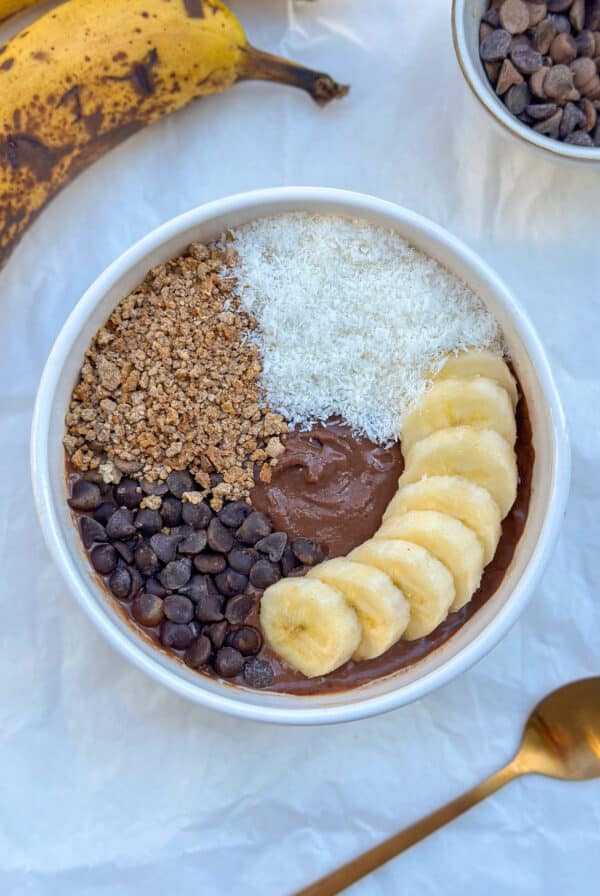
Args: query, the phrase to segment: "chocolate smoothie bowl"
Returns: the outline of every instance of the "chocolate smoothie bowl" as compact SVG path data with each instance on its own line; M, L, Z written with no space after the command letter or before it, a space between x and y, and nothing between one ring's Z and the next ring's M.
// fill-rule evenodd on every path
M63 454L64 508L97 602L134 650L173 675L195 699L252 717L291 721L347 719L349 705L361 715L404 702L391 696L447 667L507 606L527 532L545 522L535 504L540 459L535 387L514 343L510 320L492 312L472 285L385 221L371 221L345 209L283 209L223 222L176 243L143 269L140 263L89 326L64 404Z

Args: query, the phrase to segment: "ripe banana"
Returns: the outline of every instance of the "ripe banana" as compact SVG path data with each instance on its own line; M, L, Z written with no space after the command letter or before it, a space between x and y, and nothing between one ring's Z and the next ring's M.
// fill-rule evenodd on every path
M451 378L435 382L418 403L404 418L401 437L403 453L407 453L414 444L436 430L459 425L469 425L477 429L492 429L499 433L512 447L516 440L516 424L512 404L507 391L494 380L482 376L457 379Z
M504 360L489 350L464 352L454 356L450 356L435 377L436 381L451 378L457 378L461 379L479 376L494 380L507 391L515 408L518 401L518 392L515 380Z
M260 619L262 630L271 647L292 667L309 678L324 675L347 662L357 650L362 636L360 624L356 613L343 598L340 592L318 580L305 578L285 578L266 589L261 600Z
M455 597L455 588L452 576L448 569L427 550L419 545L400 540L371 539L353 550L349 555L350 560L379 569L386 573L407 598L410 608L410 620L403 637L408 640L418 639L430 633L446 618Z
M367 567L343 558L338 558L321 563L307 574L307 579L315 578L340 592L349 606L354 609L358 617L362 634L360 643L353 656L354 660L365 660L380 656L401 637L409 622L409 606L403 594L393 583L389 576L377 569Z
M456 476L432 476L400 488L388 506L383 518L384 523L410 511L438 511L455 518L473 531L481 543L484 553L484 565L488 564L494 556L501 534L501 519L498 507L487 490L464 478Z
M449 610L456 611L468 603L479 586L483 569L483 548L473 531L456 519L438 511L411 511L401 516L390 519L375 533L374 539L399 539L420 545L425 548L449 570L454 580L455 596Z
M243 79L269 80L303 88L321 105L349 90L322 73L315 72L250 47L238 19L220 0L70 0L39 18L0 49L0 267L26 228L47 201L87 165L134 132L199 97L224 90Z
M457 426L436 431L414 445L406 457L405 468L399 480L399 487L421 480L425 476L457 475L469 479L487 490L499 507L502 518L506 516L515 500L517 488L517 469L514 451L498 433L490 429L478 430L468 426Z

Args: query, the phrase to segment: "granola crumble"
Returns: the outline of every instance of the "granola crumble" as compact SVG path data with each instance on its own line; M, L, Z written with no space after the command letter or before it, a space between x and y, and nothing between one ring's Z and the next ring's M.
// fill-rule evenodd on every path
M247 337L257 328L254 316L242 310L234 293L235 280L219 273L233 262L232 250L193 243L183 255L151 270L141 285L119 303L86 352L78 383L74 388L66 420L65 448L76 471L98 470L106 481L118 481L124 470L149 481L164 480L172 470L190 469L202 489L200 497L211 493L215 510L226 500L246 499L254 484L254 464L275 459L284 450L280 437L288 431L284 418L270 411L258 382L262 367L257 346Z

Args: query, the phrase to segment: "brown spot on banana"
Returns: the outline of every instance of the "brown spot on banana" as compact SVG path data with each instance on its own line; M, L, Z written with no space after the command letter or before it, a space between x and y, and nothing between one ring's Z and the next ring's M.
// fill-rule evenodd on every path
M6 45L11 66L0 71L2 103L0 107L0 267L43 206L81 170L134 132L202 96L226 90L241 79L257 78L301 87L322 104L348 91L329 77L249 47L240 23L220 0L202 0L203 16L191 15L183 0L70 0L40 18ZM40 52L48 56L48 65L31 65L32 56Z
M184 0L184 4L186 11L188 15L193 18L204 18L204 8L202 0Z

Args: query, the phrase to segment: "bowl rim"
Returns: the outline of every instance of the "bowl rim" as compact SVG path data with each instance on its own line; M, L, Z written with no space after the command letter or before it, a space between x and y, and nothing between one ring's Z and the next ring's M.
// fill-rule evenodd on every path
M473 94L481 105L493 118L498 125L531 148L535 148L549 157L559 158L564 161L583 163L588 166L600 163L600 147L582 147L556 140L538 133L521 122L505 108L493 92L490 85L472 63L466 41L463 15L469 0L452 0L451 22L453 44L457 60L463 75Z
M285 724L323 724L350 721L383 713L413 702L456 677L488 653L500 641L523 611L548 561L560 528L569 489L570 471L570 449L564 413L546 354L529 318L492 268L467 246L443 227L400 205L366 194L324 187L277 187L240 193L205 203L160 225L120 255L94 281L69 314L54 343L41 376L32 419L30 453L32 484L37 512L47 547L79 604L112 645L152 679L198 704L241 718ZM234 687L227 696L203 689L200 682L191 684L170 667L166 668L143 651L134 629L128 637L99 609L90 586L79 588L77 568L61 536L59 518L53 500L47 460L51 412L62 369L82 326L109 289L139 261L190 227L223 216L273 202L289 205L311 202L328 201L346 206L350 215L381 213L418 228L443 244L476 274L487 282L509 312L539 377L554 436L555 463L548 491L548 507L541 531L524 571L506 601L487 626L452 657L418 679L390 692L336 705L303 707L261 706L237 699Z

